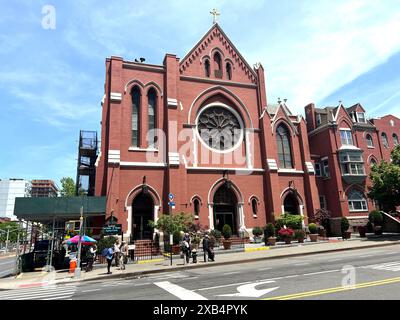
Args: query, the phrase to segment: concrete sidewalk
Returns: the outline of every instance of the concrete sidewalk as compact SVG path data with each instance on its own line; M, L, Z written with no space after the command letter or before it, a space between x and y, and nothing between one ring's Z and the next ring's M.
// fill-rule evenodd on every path
M0 280L0 290L51 285L65 283L73 283L83 281L88 281L134 277L138 277L149 274L201 268L206 268L212 266L230 265L272 259L286 258L291 257L351 250L391 246L400 244L400 238L398 237L358 239L357 238L350 241L334 240L314 243L300 244L294 244L287 246L266 247L262 245L250 245L245 252L237 252L220 254L216 253L216 262L203 262L203 256L198 256L198 264L184 264L183 259L174 259L171 267L169 259L156 260L150 263L138 264L131 264L126 265L126 270L118 270L113 266L111 275L106 274L106 265L97 265L93 271L87 273L82 271L80 279L75 279L67 271L47 272L33 272L21 274L17 277L8 278Z

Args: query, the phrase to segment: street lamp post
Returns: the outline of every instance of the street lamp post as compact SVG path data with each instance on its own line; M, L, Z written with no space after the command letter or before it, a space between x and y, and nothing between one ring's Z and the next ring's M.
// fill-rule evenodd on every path
M74 274L75 278L80 278L81 272L81 265L80 267L81 261L81 240L82 236L81 234L83 222L83 205L81 206L80 217L80 225L79 232L78 247L77 262L77 266Z

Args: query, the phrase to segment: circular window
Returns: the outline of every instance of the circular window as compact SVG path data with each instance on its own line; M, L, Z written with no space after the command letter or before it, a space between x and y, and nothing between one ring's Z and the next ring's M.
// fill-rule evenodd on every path
M238 144L242 137L242 129L241 122L235 113L225 107L219 106L213 106L205 109L199 116L197 122L197 129L202 140L210 147L217 150L224 151L232 148Z

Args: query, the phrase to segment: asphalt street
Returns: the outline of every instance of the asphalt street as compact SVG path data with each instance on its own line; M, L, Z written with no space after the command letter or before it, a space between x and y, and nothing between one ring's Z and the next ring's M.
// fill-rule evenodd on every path
M11 274L15 271L15 258L14 256L12 257L4 258L0 259L0 278L6 277L7 276Z
M213 267L210 261L210 267L185 271L163 273L128 279L113 279L102 281L94 281L50 286L39 288L31 288L0 291L0 300L7 299L17 299L21 300L36 299L60 299L83 300L88 299L133 300L215 300L278 299L289 300L304 299L375 300L400 300L400 246L395 245L390 247L358 250L326 254L279 259L274 259L257 262L225 266Z

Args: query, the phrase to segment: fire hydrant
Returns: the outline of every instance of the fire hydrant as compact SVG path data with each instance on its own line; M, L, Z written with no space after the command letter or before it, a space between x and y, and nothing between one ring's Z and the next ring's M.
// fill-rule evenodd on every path
M78 259L74 258L70 260L69 273L74 273L77 266L77 260Z
M197 250L195 249L192 250L192 255L193 263L197 263Z

